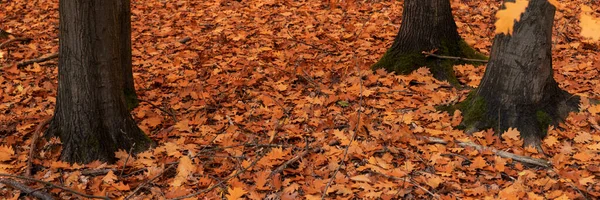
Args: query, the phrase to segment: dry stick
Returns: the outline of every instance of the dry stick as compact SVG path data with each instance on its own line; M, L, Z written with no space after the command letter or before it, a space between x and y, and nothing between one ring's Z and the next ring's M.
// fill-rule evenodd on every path
M223 147L216 147L209 149L205 149L201 150L194 156L190 159L193 159L205 152L213 150L215 151L221 149L225 149L238 147L242 146L247 147L270 147L268 148L276 147L282 147L282 145L262 144L238 144L240 145L235 145ZM147 184L155 180L161 176L167 171L179 164L179 161L175 161L177 162L167 163L168 167L163 170L158 174L149 180L141 184L128 195L125 199L129 199L134 195L142 188Z
M121 170L119 177L122 177L123 174L128 161L131 156L131 155L136 144L137 143L133 143L131 148L130 149L128 156L125 160L124 164Z
M362 99L363 85L362 78L359 78L360 89L359 90L359 107L357 111L357 123L354 131L350 140L349 144L345 147L343 156L341 160L341 164L338 165L338 166L332 175L329 181L324 189L322 194L321 199L325 199L327 195L327 191L328 189L331 185L335 177L340 170L342 165L345 165L344 161L347 156L349 149L349 148L354 140L359 129L360 124L360 120L362 105L363 97ZM359 63L355 61L357 70L360 77L360 72L358 64Z
M141 99L136 99L139 101L144 102L149 104L155 108L160 110L165 113L171 116L175 122L178 122L178 120L175 114L174 113L167 110L156 105L149 101Z
M42 57L34 59L24 61L17 63L17 66L20 67L26 66L34 63L47 61L58 57L59 54L58 53L54 53L44 57Z
M426 54L425 55L434 57L444 59L450 59L466 61L477 62L481 62L485 63L489 62L488 60L478 59L474 59L458 57L448 56L444 56L431 53L426 52L422 52L422 54Z
M17 37L18 38L13 38L9 39L6 41L0 44L0 49L8 45L9 43L19 41L28 41L32 40L31 38Z
M245 172L249 169L255 166L266 154L267 153L262 152L261 153L258 158L253 161L248 167L242 169L220 181L218 183L211 186L203 190L190 194L178 197L171 199L172 200L179 200L196 196L200 194L205 193L210 191L233 178L236 177Z
M98 199L102 199L111 200L106 196L97 196L85 194L72 189L61 185L54 184L49 182L36 179L23 176L14 175L10 174L0 173L0 176L2 176L14 178L24 180L31 181L44 184L54 188L58 188L71 193L87 198Z
M29 187L21 183L11 179L2 178L1 180L0 178L0 183L2 183L11 187L18 190L22 191L22 192L37 198L44 200L54 200L55 198L51 196L52 195L46 193Z
M462 147L472 147L480 151L487 149L491 150L492 152L501 157L507 158L511 158L512 159L523 163L530 164L546 168L548 168L552 167L552 163L546 160L523 156L518 155L504 151L495 149L494 148L486 147L470 142L458 142L455 144L457 144ZM444 140L439 138L423 136L425 139L432 143L443 144L447 144L449 143Z
M379 172L373 171L371 172L385 177L390 179L402 181L406 182L410 184L419 188L427 193L433 197L437 199L439 199L439 196L435 194L423 187L418 184L411 179L407 180L405 178L401 178L384 174Z
M277 174L283 171L289 165L292 163L296 162L296 161L305 156L309 153L311 148L309 147L308 146L308 141L306 146L305 151L291 159L280 165L278 168L271 172L268 178L269 179L276 174Z
M36 144L40 136L42 135L41 130L42 128L51 122L52 118L53 117L50 117L44 121L37 126L33 134L33 136L32 141L30 145L29 158L27 161L27 167L25 172L25 176L30 177L32 172L32 162L34 159L34 155L36 147Z

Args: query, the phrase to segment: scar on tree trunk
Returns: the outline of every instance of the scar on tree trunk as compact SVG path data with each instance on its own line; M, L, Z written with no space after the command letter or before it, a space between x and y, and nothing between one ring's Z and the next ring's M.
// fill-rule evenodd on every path
M485 56L477 52L462 40L459 34L451 11L450 2L447 0L406 0L404 4L404 8L401 27L395 39L393 44L379 61L372 66L373 70L383 68L391 72L392 71L398 74L407 74L421 67L428 67L435 77L440 80L446 80L454 85L458 84L452 65L470 63L470 62L429 57L427 57L421 53L424 51L438 50L435 53L439 55L479 59L488 59ZM472 62L471 64L478 65L482 63Z
M545 0L531 0L529 5L520 22L516 23L512 36L500 34L495 37L490 59L485 74L477 90L472 92L466 100L456 106L463 112L463 120L460 126L469 133L488 128L494 128L500 134L510 127L516 128L520 133L525 145L537 147L541 151L541 141L546 135L548 125L556 125L563 120L572 111L577 111L580 98L560 89L553 77L551 46L551 37L555 8Z

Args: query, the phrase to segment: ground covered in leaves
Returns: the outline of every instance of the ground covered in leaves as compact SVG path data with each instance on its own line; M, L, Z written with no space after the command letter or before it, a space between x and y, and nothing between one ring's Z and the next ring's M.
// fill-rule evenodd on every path
M24 175L28 169L27 160L32 160L32 178L67 187L70 191L49 187L45 184L15 179L30 187L64 199L76 197L75 192L112 198L155 199L183 197L269 199L395 199L399 198L418 199L600 199L600 113L600 108L583 101L580 112L572 113L560 127L551 127L543 144L544 154L522 147L517 130L510 130L501 139L490 130L468 135L452 127L460 122L462 114L437 111L436 106L454 103L465 99L468 90L457 90L445 82L436 81L425 67L404 77L368 68L381 57L392 42L401 22L402 1L343 1L349 3L331 3L317 0L299 1L137 1L132 1L133 57L135 81L141 103L132 113L139 125L159 146L133 157L125 150L116 153L120 160L115 164L95 162L87 165L70 165L59 161L60 143L57 139L40 141L34 159L28 157L36 126L52 116L57 92L57 59L17 68L18 62L58 52L58 1L5 1L0 7L0 28L17 36L31 38L31 42L13 43L0 48L0 174ZM563 1L565 7L557 12L553 39L555 78L568 93L600 99L600 55L597 44L586 42L579 37L578 14L580 5L589 5L597 11L600 7L599 1ZM451 0L460 34L479 51L489 55L493 34L494 16L501 2ZM454 66L461 84L476 87L484 72L484 67ZM550 161L550 168L527 164L496 155L492 149ZM21 193L0 182L0 196L15 200ZM469 142L488 147L483 150L460 146L461 142ZM442 143L432 137L447 141Z

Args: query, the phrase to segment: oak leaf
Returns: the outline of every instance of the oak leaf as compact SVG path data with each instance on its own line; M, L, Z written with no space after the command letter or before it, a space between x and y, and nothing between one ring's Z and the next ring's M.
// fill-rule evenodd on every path
M496 29L495 34L503 33L507 35L511 35L513 31L514 27L515 21L517 22L521 19L521 14L525 12L526 8L528 7L529 1L527 0L516 0L516 2L507 2L504 4L506 8L497 12L496 16L497 20L495 23Z
M7 161L11 159L14 154L14 149L13 151L12 146L6 146L2 145L1 147L0 145L0 161Z
M229 188L228 190L228 194L226 196L228 200L236 200L240 198L246 194L248 192L241 187L235 187L233 188Z

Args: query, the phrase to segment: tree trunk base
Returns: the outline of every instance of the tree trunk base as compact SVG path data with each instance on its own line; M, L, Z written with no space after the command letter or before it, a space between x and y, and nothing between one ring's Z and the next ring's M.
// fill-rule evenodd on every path
M454 72L453 67L454 65L463 64L481 65L482 63L448 59L443 59L432 57L427 57L420 52L415 51L406 53L402 51L402 47L397 48L391 47L379 61L372 66L374 70L383 68L388 71L403 75L408 74L421 67L427 67L436 79L447 81L453 85L458 86L459 84ZM453 45L443 45L438 48L437 54L444 56L451 56L475 59L488 59L487 57L477 52L463 41L462 40Z
M119 150L124 150L132 154L136 154L154 147L155 143L140 129L139 129L133 120L129 124L126 119L124 123L113 127L101 127L102 131L85 130L85 127L80 127L62 124L54 116L44 136L48 138L53 137L60 137L63 147L61 154L61 160L72 163L88 163L97 160L105 162L112 163L116 161L115 156L115 152ZM71 131L62 129L68 126Z
M547 133L548 126L552 125L556 126L566 118L570 112L577 111L579 107L580 97L568 93L557 88L556 92L547 94L543 101L535 105L513 105L516 103L504 103L496 96L482 96L476 91L472 91L469 95L466 100L453 106L446 107L441 109L449 111L457 109L461 110L463 116L463 120L457 128L465 130L468 135L484 129L493 128L499 136L510 127L515 128L519 131L524 142L524 146L532 146L541 151L541 142Z

